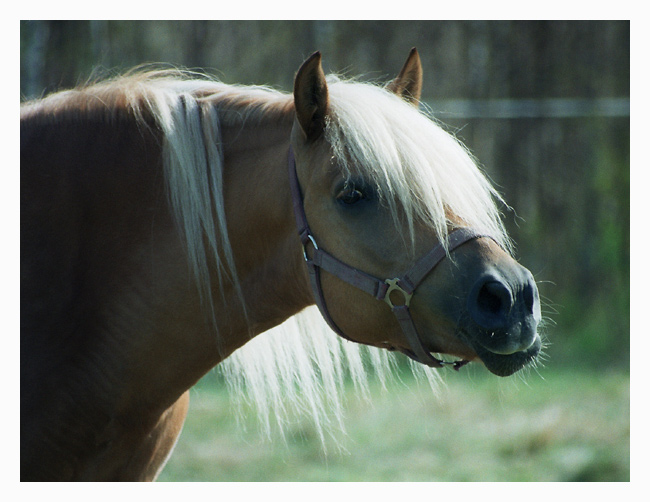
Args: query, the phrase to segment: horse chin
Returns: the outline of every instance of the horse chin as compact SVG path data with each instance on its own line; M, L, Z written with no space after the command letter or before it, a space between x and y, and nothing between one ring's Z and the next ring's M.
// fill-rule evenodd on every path
M501 354L491 351L483 346L479 343L472 343L472 347L480 359L489 371L495 375L504 377L512 375L533 361L539 354L542 345L540 336L536 334L532 344L526 349L510 354Z

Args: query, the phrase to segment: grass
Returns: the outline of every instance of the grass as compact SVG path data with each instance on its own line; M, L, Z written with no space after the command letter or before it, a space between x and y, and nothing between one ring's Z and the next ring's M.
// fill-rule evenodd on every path
M216 377L210 375L192 390L189 416L174 454L160 476L161 481L630 481L630 413L629 374L622 371L603 372L543 370L525 378L498 379L478 367L459 373L445 372L446 387L435 398L427 384L407 378L385 390L372 384L370 402L351 397L346 401L345 432L328 442L325 454L313 428L307 420L298 420L289 426L286 442L278 435L272 442L259 436L254 415L245 417L238 424L231 400L219 386Z

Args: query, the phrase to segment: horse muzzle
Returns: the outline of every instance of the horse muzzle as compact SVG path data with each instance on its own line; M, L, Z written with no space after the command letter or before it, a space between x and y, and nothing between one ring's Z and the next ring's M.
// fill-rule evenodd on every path
M480 277L470 290L467 300L467 319L460 332L463 339L477 354L491 372L500 376L507 376L517 371L537 356L541 348L541 341L538 331L541 314L539 293L531 272L514 262L512 266L489 271Z

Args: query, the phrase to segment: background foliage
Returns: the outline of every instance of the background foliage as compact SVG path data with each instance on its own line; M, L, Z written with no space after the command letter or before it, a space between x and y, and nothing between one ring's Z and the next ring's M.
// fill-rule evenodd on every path
M629 371L630 309L630 163L630 22L421 21L417 22L366 21L22 21L21 26L21 100L35 98L52 91L149 62L162 62L206 70L228 83L268 84L290 91L295 70L313 50L322 50L326 72L342 72L380 81L394 77L412 46L419 48L425 72L423 101L467 144L514 210L506 213L507 226L518 245L518 257L537 277L549 322L546 331L549 342L547 368L615 369L624 375ZM629 402L621 411L629 417Z

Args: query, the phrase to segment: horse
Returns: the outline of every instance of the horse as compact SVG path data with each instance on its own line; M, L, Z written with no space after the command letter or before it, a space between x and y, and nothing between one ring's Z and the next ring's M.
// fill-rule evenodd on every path
M532 274L515 260L499 207L504 203L465 147L421 107L422 67L417 50L413 48L397 77L384 85L324 74L318 51L308 58L296 72L292 94L260 86L227 85L200 74L174 69L140 69L21 104L21 480L155 480L174 448L188 410L190 388L217 364L231 374L255 366L250 382L257 400L282 402L280 379L298 379L309 397L317 386L309 372L320 374L326 394L342 380L341 360L359 374L359 346L369 346L379 367L391 351L405 354L412 363L434 373L445 365L457 369L475 359L496 375L508 376L537 361L541 348L539 294ZM277 335L277 326L302 325L296 336ZM309 324L320 315L332 330L328 332ZM308 397L312 409L320 405Z

